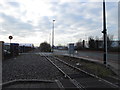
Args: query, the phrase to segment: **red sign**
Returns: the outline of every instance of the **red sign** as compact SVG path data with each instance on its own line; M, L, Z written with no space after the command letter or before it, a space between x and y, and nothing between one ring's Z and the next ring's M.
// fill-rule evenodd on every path
M13 39L13 37L11 36L9 36L9 39Z

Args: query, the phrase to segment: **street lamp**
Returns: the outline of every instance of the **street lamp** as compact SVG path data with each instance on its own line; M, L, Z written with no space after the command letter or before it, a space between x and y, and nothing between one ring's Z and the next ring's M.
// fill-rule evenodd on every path
M55 20L53 20L53 25L52 36L52 52L54 52L54 24Z
M102 31L104 38L104 55L103 60L104 58L104 64L107 65L107 34L106 23L106 19L105 6L105 0L103 0L103 31Z
M51 32L49 35L49 43L51 46Z

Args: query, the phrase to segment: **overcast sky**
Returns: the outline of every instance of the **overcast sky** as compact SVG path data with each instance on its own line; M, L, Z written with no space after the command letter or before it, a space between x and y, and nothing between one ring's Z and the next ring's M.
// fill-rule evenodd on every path
M39 45L40 43L45 41L50 42L51 37L51 33L53 22L53 18L55 21L55 45L61 44L62 45L66 45L69 43L77 42L79 39L83 39L87 40L88 36L92 36L101 38L103 34L100 32L104 29L102 29L102 4L101 0L86 0L86 2L83 0L48 0L45 1L41 0L0 0L0 41L9 42L8 36L12 34L13 38L12 42L21 43L32 43L36 45ZM107 2L106 5L107 26L108 34L113 35L114 35L114 39L118 39L118 0L113 0L116 2Z

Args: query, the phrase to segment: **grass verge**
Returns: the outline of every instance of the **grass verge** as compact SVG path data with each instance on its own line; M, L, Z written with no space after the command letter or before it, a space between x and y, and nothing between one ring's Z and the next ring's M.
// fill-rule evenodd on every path
M56 55L57 57L63 60L64 60L69 63L82 69L88 72L98 76L101 77L107 77L112 76L116 76L116 74L110 69L104 66L104 65L89 61L82 59L80 59L72 57L59 55Z

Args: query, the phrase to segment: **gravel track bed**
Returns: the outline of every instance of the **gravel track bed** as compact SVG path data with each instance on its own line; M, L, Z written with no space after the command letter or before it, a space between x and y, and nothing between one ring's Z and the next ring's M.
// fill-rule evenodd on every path
M66 57L57 56L59 57L58 58L70 64L83 70L89 73L95 74L96 72L93 71L89 69L80 63L82 61L80 60L75 58L69 57L64 56ZM116 79L112 78L108 76L109 77L101 77L104 79L117 85L119 85L119 83L120 81ZM79 63L79 65L76 64Z
M4 60L2 63L2 82L6 82L11 80L20 79L36 79L49 80L53 80L62 78L64 76L61 74L62 73L58 71L56 67L54 67L48 60L47 61L45 57L41 57L41 56L37 54L31 53L32 54L27 54L21 55L17 57L12 59Z
M56 57L70 64L83 70L87 72L92 74L97 75L99 71L93 70L89 68L88 67L86 64L91 62L86 61L81 59L81 60L76 58L65 56L58 56Z
M80 73L76 70L72 68L61 62L52 57L48 57L60 68L67 74L78 74Z

